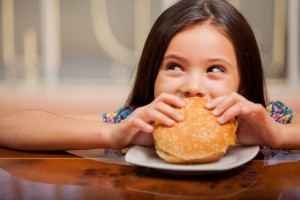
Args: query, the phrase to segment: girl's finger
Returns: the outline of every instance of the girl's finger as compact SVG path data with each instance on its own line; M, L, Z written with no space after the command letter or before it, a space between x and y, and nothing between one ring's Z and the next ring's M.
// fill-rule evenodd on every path
M185 106L185 102L179 97L178 96L165 93L164 93L160 95L153 101L156 102L160 102L160 101L165 103L169 105L174 107L181 108Z
M244 118L245 120L253 122L260 125L264 126L265 122L265 121L269 116L266 111L264 107L260 104L256 104L252 103L251 105L245 106L242 109L241 114L240 112L240 117Z
M216 116L220 116L221 115L228 109L233 106L236 106L236 104L240 106L244 104L246 105L248 101L243 97L240 95L236 93L231 93L231 94L224 97L219 103L212 111L212 114Z
M218 117L217 121L221 124L223 124L234 118L235 118L235 117L240 115L243 109L243 105L242 103L238 103L231 106L227 109Z
M146 121L149 123L154 121L155 122L160 123L167 126L171 126L174 125L175 121L164 114L156 110L152 109L146 111L148 112L146 113L147 117Z
M173 107L162 102L160 102L156 104L156 110L162 113L168 117L169 118L176 121L182 121L184 120L184 116L181 114Z
M137 132L137 130L148 133L154 132L153 131L153 126L142 120L138 118L134 119L132 123L134 125L132 126L136 128L134 129L138 129L135 131L133 132Z
M209 100L209 101L206 105L205 103L205 108L211 110L215 108L219 103L220 105L220 102L226 97L224 96L220 96L218 97L217 97L213 99Z

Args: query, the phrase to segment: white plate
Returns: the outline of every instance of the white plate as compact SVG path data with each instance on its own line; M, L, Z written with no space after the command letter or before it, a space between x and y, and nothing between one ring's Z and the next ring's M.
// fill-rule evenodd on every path
M184 164L171 164L166 162L159 157L156 153L154 147L147 147L135 146L130 149L126 154L125 159L128 163L140 166L151 168L162 171L166 173L186 175L203 174L210 174L232 169L240 166L250 161L256 156L259 151L259 146L248 146L236 145L228 150L226 154L219 161L211 163L199 164L190 164L192 165Z

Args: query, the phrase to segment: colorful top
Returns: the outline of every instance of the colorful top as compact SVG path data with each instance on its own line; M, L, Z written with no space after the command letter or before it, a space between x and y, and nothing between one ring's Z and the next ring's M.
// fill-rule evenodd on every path
M279 101L271 101L267 107L266 106L266 110L271 117L277 122L279 123L286 124L291 123L294 116L294 112L290 109L283 103ZM135 107L134 107L125 106L111 113L104 113L102 114L103 118L103 121L110 124L119 123L131 114L135 109ZM113 155L121 156L125 155L128 150L126 147L125 149L119 150L106 149L105 152L106 154ZM269 147L265 146L262 147L263 153L269 151L270 149Z

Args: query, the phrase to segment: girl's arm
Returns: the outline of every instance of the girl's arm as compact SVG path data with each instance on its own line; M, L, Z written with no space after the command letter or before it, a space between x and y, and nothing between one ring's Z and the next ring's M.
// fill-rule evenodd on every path
M86 118L81 119L68 116L63 116L37 110L26 110L3 117L0 120L0 146L23 150L57 150L80 149L102 148L110 146L110 134L113 130L114 127L101 123L102 118L99 114L96 121L96 117Z
M145 106L138 108L128 117L120 123L116 124L110 124L102 123L102 115L97 115L85 117L77 117L58 115L42 111L34 110L26 110L0 118L0 146L16 149L25 150L62 150L81 149L104 148L109 148L120 149L132 144L143 145L153 145L153 138L151 134L153 130L153 123L158 122L166 125L171 126L177 121L181 121L185 119L176 111L175 107L183 107L184 103L180 98L173 95L166 94L162 94L151 103Z
M298 114L297 113L300 113L300 112L296 112L295 116L292 123L290 124L283 125L284 127L282 134L284 134L284 141L282 145L283 148L298 149L300 149L300 115Z

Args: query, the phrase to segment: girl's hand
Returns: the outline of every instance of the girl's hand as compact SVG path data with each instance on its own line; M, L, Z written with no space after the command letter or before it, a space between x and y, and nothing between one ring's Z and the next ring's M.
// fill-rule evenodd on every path
M282 132L282 125L274 121L268 114L265 108L260 104L256 104L247 100L242 96L236 93L232 93L225 96L221 96L214 99L209 102L206 106L206 108L212 110L212 114L218 117L218 122L221 124L225 123L231 119L238 116L237 142L246 145L267 145L273 147L279 147L283 144L284 140Z
M184 117L175 109L185 107L185 103L178 97L174 95L163 93L156 98L153 102L145 106L137 108L135 111L117 126L117 130L113 134L111 139L112 147L121 148L130 145L134 144L141 145L146 145L148 146L153 145L153 138L151 134L149 134L153 132L153 125L155 122L163 124L167 126L172 126L176 121L179 122L184 120Z

